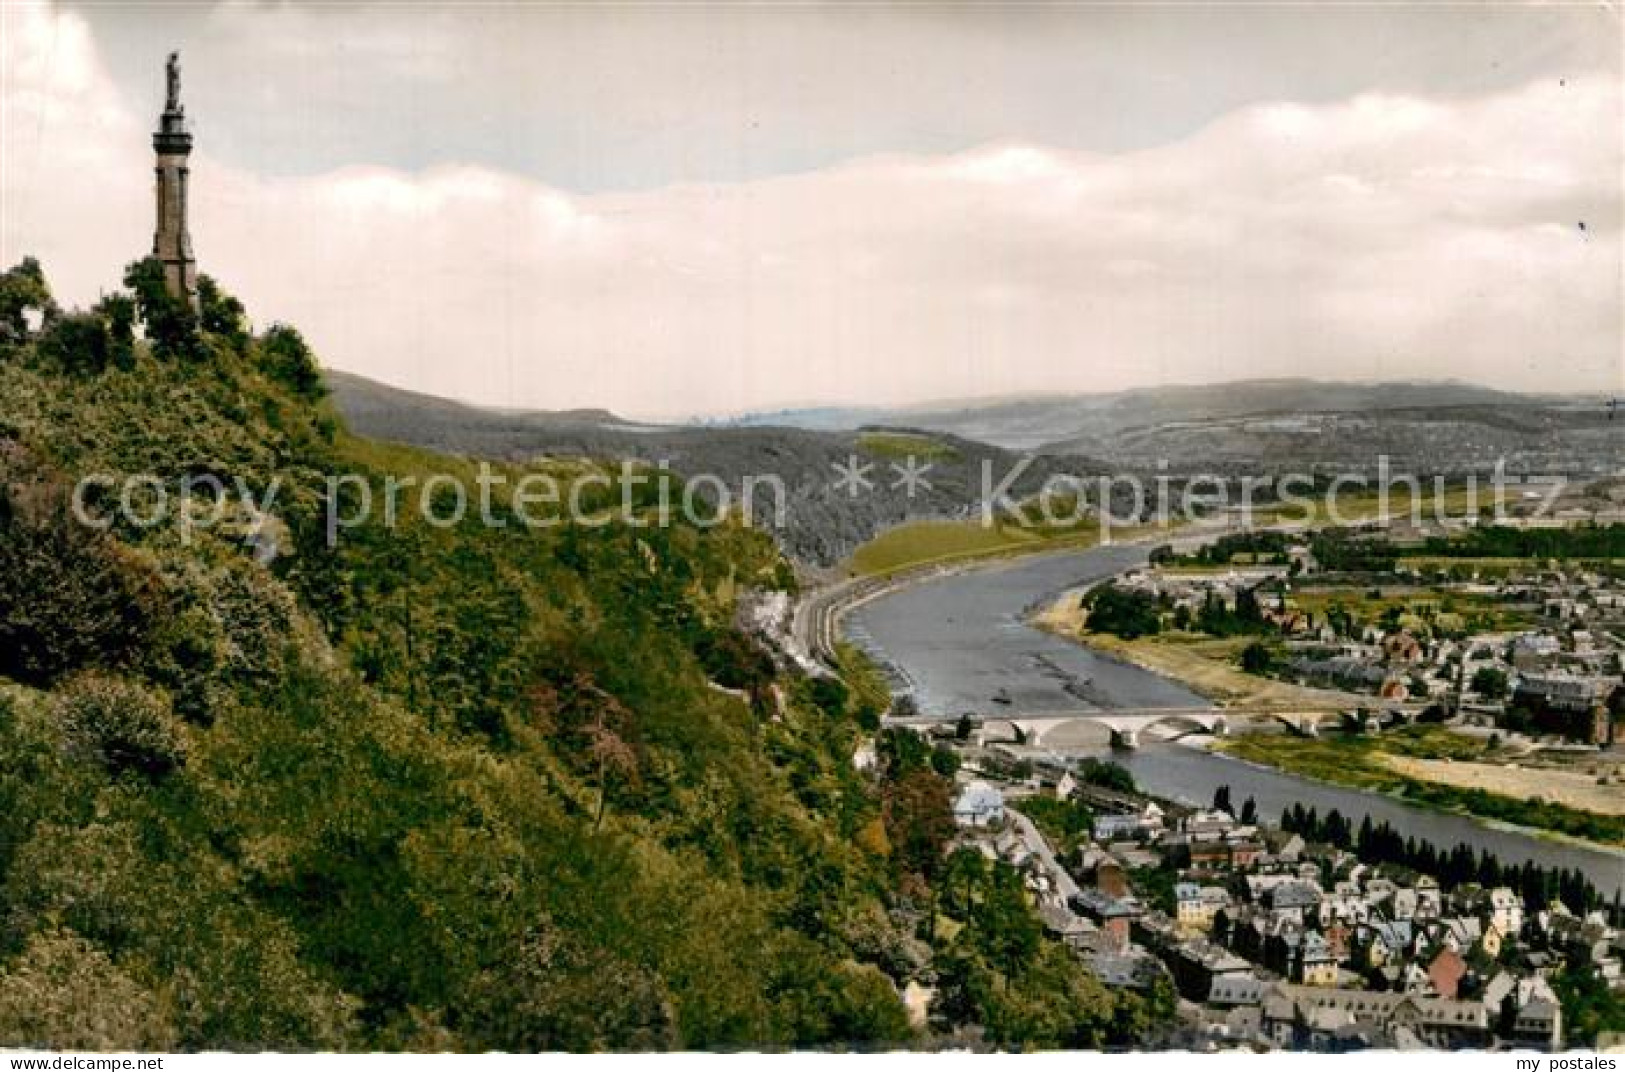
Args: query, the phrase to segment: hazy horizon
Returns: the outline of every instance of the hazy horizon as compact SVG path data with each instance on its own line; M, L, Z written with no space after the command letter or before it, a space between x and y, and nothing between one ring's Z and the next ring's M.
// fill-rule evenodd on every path
M932 414L1084 399L1107 399L1142 393L1232 389L1257 386L1282 385L1343 388L1455 388L1491 391L1528 401L1605 402L1615 396L1607 390L1555 391L1514 391L1459 378L1370 380L1343 380L1321 377L1267 377L1213 381L1184 381L1098 391L1062 390L965 397L932 398L895 405L883 405L833 400L769 404L744 410L703 413L644 414L618 411L606 406L590 405L554 410L484 403L470 399L434 394L407 385L346 370L334 370L390 389L421 394L443 401L494 412L517 414L602 411L633 423L721 423L767 419L781 415L803 415L823 412L885 415Z
M1359 382L1454 379L1515 392L1618 393L1625 385L1622 343L1620 14L1580 6L889 8L423 7L404 20L369 7L22 4L3 7L0 248L7 263L35 253L65 302L89 303L151 244L151 128L161 100L163 55L181 49L186 109L195 133L192 234L200 268L242 297L257 323L296 323L330 366L440 397L511 409L605 408L627 416L666 419L830 406L896 406L1298 376Z

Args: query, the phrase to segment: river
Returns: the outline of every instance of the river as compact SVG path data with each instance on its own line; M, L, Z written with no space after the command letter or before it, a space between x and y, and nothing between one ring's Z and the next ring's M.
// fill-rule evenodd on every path
M1022 711L1095 708L1209 706L1205 700L1178 683L1035 628L1026 622L1030 611L1070 587L1100 580L1146 561L1145 547L1112 546L1014 561L922 582L876 599L851 611L843 621L844 632L911 688L923 712L953 719L964 713L1001 718ZM1205 804L1219 785L1230 785L1236 804L1253 796L1262 817L1273 819L1297 801L1325 813L1334 807L1357 823L1366 816L1445 849L1459 842L1494 853L1505 863L1534 862L1581 870L1606 897L1625 889L1625 854L1544 838L1406 804L1384 796L1308 780L1190 746L1148 741L1139 751L1114 753L1147 792Z

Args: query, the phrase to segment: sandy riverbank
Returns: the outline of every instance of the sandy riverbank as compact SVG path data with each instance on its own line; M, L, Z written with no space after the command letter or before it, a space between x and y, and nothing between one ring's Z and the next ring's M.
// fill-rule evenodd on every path
M1502 765L1439 760L1385 754L1381 759L1390 768L1408 777L1464 788L1475 788L1500 795L1521 799L1537 797L1573 808L1605 815L1625 815L1625 784L1599 784L1595 774L1546 768L1511 767Z

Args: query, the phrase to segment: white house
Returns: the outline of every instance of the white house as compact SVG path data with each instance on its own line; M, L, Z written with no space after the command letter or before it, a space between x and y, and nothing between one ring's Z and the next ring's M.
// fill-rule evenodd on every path
M1509 887L1497 887L1489 892L1487 903L1489 922L1504 935L1516 935L1522 930L1524 913L1521 899Z
M1000 822L1004 819L1004 799L1000 790L984 781L976 780L967 784L953 806L955 820L960 826L983 827Z

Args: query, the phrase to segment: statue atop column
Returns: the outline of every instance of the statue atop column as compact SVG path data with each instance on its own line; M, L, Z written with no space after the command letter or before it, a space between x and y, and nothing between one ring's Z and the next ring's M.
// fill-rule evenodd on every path
M180 102L180 69L178 52L171 52L168 57L166 68L167 90L166 112L178 113L184 111Z

